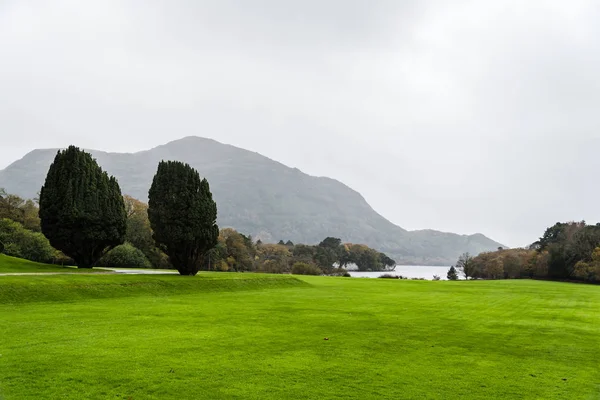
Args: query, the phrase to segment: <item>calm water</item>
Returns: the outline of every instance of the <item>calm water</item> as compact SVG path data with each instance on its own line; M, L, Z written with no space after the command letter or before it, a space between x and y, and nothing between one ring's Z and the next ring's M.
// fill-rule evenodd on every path
M377 278L384 274L400 275L409 278L424 278L428 280L432 280L434 275L438 275L442 280L446 280L446 276L449 268L449 266L407 266L397 265L394 271L368 272L349 271L352 277Z

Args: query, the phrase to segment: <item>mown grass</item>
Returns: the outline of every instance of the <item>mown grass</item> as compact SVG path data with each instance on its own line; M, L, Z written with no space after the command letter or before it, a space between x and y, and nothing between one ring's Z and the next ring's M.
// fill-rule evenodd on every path
M44 264L0 254L0 273L28 273L67 272L71 273L76 272L107 272L102 270L90 269L78 269L74 267Z
M297 277L250 274L202 273L195 277L165 276L80 275L0 277L0 395L7 399L230 399L358 399L381 398L406 399L598 399L600 395L600 287L535 281L441 282L315 277Z

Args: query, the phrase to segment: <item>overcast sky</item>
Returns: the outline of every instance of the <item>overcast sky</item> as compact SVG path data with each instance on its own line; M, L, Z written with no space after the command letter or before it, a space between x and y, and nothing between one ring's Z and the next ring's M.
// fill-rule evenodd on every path
M461 233L481 232L509 246L528 245L555 221L582 220L597 222L600 218L600 2L579 0L434 1L268 0L70 1L0 0L0 169L36 148L75 145L87 148L128 152L146 149L189 135L202 136L255 151L311 174L336 178L362 193L378 212L406 229L430 228Z

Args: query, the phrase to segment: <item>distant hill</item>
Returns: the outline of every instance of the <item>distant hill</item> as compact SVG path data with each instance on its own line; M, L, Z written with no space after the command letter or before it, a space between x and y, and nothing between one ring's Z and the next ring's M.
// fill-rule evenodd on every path
M314 177L253 152L200 137L187 137L152 149L135 153L111 153L89 150L103 168L118 179L123 193L145 201L158 162L162 160L177 160L189 163L209 180L219 211L218 223L222 227L233 227L264 242L275 242L281 239L299 243L314 244L329 236L339 237L345 242L362 243L387 253L400 263L434 265L450 265L465 251L475 254L494 249L502 245L480 234L460 235L429 230L407 231L393 224L373 210L360 194L340 182L330 178ZM35 197L44 181L47 170L58 149L44 149L32 151L0 172L0 186L12 193L29 198Z

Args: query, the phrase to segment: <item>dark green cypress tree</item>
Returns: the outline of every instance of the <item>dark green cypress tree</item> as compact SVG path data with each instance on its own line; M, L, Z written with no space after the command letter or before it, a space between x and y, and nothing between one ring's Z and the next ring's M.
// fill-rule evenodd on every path
M148 215L157 245L162 248L169 257L171 262L181 275L196 275L204 260L206 253L217 245L219 232L216 222L217 216L217 207L212 197L207 179L201 179L197 171L187 164L174 161L161 161L159 165L151 187L149 191L149 202Z
M456 270L454 266L451 266L447 273L447 279L450 280L458 280L458 275Z
M124 242L127 219L123 200L118 182L101 169L91 155L73 146L58 152L53 163L50 167L43 187L40 192L39 211L42 231L49 240L52 246L60 250L74 260L80 268L89 268L109 250Z

